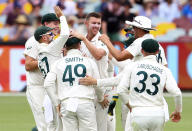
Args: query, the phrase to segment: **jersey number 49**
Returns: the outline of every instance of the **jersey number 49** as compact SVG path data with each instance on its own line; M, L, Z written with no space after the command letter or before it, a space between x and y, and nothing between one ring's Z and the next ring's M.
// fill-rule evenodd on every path
M77 66L76 64L72 70L72 65L67 65L64 72L62 80L64 81L62 82L69 82L71 87L72 85L73 87L73 81L75 81L75 78L71 75L73 74L77 77L85 77L86 75L86 69L85 65L81 64L77 64ZM82 67L82 72L78 72L80 67L81 69ZM74 73L71 72L74 71ZM68 72L68 77L67 75Z

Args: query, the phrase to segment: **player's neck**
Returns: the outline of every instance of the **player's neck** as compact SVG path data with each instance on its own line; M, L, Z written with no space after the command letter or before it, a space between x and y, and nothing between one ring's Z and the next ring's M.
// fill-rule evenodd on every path
M95 35L94 35L90 33L88 33L86 37L89 41L91 41Z

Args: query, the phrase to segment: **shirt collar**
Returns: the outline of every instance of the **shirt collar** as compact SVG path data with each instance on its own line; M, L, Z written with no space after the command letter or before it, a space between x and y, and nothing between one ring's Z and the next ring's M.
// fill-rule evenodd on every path
M154 39L154 36L151 34L147 34L149 33L146 34L142 37L146 38L150 38Z
M79 51L81 50L75 49L69 49L71 50L67 51L67 55L75 55L73 54L77 55L81 55L83 54Z
M99 32L92 38L91 42L94 42L98 40L99 36L101 36L100 32ZM87 34L86 35L87 37Z
M154 55L149 55L142 58L145 60L156 61L157 61L156 58L156 56Z

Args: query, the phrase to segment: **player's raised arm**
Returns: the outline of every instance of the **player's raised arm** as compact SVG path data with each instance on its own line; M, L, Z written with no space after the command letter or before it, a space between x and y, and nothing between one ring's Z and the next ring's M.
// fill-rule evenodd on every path
M57 5L56 7L54 7L55 12L57 17L59 18L60 22L60 36L54 40L53 39L53 43L49 45L50 50L53 52L58 52L60 53L62 48L63 48L64 45L68 38L70 33L66 18L63 14L61 10Z

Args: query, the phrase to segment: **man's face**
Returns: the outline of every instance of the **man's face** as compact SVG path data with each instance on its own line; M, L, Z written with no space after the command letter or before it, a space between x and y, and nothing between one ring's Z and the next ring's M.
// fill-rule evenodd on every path
M138 27L133 26L134 35L136 39L140 37L138 35L141 29L137 28Z
M49 22L45 22L45 26L52 28L55 28L51 31L55 34L53 35L56 35L60 33L60 27L59 29L60 23L59 21L51 21Z
M99 31L101 27L101 18L90 17L89 20L86 21L86 26L89 34L90 33L94 35L96 35Z

